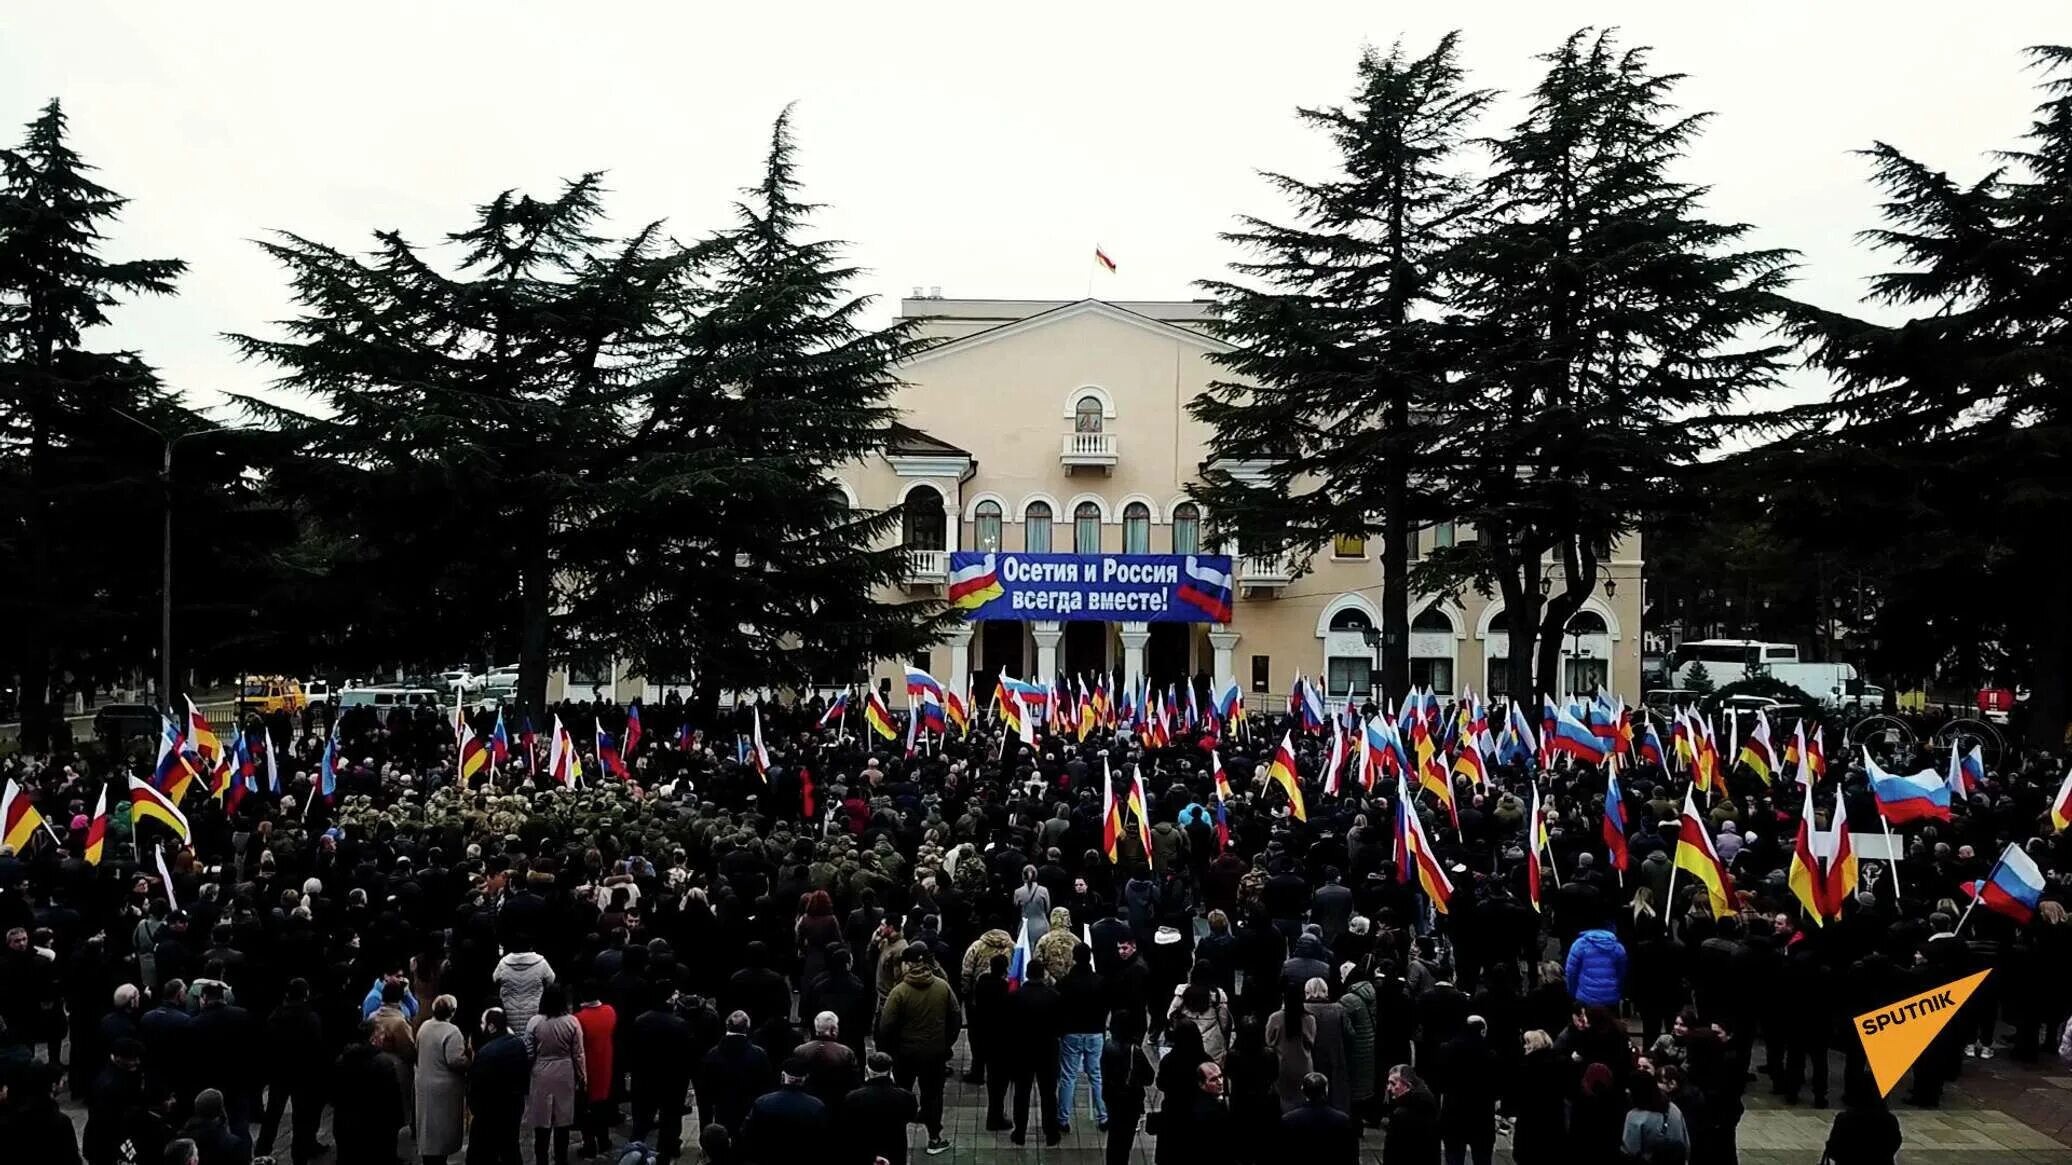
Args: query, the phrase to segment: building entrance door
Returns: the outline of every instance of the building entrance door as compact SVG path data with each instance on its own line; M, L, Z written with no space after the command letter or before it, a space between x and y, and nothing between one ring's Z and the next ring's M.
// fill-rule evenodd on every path
M980 624L980 658L974 666L976 671L989 678L984 690L990 695L992 677L997 677L1004 666L1008 675L1018 678L1029 678L1024 650L1026 638L1025 626L1022 622L989 620ZM980 689L975 685L971 690L975 695Z
M1149 637L1146 648L1145 668L1151 682L1161 690L1168 684L1178 685L1192 677L1191 643L1194 629L1194 624L1174 622L1154 622L1149 625ZM1179 693L1184 705L1184 692Z
M1075 621L1065 623L1061 667L1067 680L1075 685L1082 680L1091 686L1094 678L1107 668L1109 642L1113 633L1111 624L1097 621Z

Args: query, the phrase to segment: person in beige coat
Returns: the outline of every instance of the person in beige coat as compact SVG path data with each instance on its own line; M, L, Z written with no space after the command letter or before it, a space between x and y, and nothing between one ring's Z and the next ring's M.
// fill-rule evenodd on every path
M569 1013L564 990L556 984L542 991L538 1011L531 1019L525 1033L535 1048L530 1087L521 1125L534 1131L535 1161L546 1165L550 1132L557 1162L568 1162L571 1131L576 1121L577 1098L587 1086L586 1061L583 1035L579 1021Z
M428 1165L444 1165L445 1158L461 1151L465 1124L466 1072L469 1059L466 1038L452 1019L458 1003L451 995L438 995L417 1034L417 1057L415 1119L418 1153Z

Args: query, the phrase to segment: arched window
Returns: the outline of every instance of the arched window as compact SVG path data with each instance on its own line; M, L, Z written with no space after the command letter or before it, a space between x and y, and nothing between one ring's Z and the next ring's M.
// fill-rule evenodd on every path
M1572 615L1567 624L1567 634L1604 635L1609 633L1607 624L1600 613L1583 608Z
M1173 507L1171 517L1172 554L1185 555L1198 553L1200 544L1200 517L1198 505L1191 502L1185 502Z
M1025 530L1025 549L1031 553L1049 553L1052 549L1052 534L1053 514L1050 506L1043 502L1032 502L1026 507L1024 520Z
M1150 513L1148 507L1140 502L1132 502L1124 508L1123 517L1124 552L1130 554L1148 554L1150 537Z
M1087 434L1100 434L1103 430L1103 407L1100 399L1092 395L1087 395L1080 398L1075 407L1075 432Z
M998 502L987 500L979 503L975 511L974 536L974 548L982 553L1001 550L1002 532L1002 509Z
M1419 613L1413 620L1411 628L1413 632L1432 632L1452 634L1454 629L1451 619L1438 607L1428 607Z
M1095 554L1101 551L1101 516L1099 506L1091 501L1083 501L1074 510L1074 552L1081 554Z
M1361 632L1371 627L1372 623L1364 611L1356 607L1348 607L1334 614L1329 624L1329 630L1335 632Z
M929 550L946 550L946 519L942 494L932 486L917 485L907 494L902 509L902 531L904 544L908 549Z
M1491 634L1508 632L1508 609L1501 609L1489 617L1487 629Z

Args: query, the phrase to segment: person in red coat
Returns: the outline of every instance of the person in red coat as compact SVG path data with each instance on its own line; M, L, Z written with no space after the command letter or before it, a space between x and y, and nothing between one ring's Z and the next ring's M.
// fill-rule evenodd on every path
M614 1095L617 1079L613 1061L613 1043L617 1020L616 1009L601 1001L595 984L585 984L582 993L584 1000L574 1014L582 1030L587 1076L579 1122L583 1138L583 1156L598 1157L609 1151L609 1129L615 1116Z

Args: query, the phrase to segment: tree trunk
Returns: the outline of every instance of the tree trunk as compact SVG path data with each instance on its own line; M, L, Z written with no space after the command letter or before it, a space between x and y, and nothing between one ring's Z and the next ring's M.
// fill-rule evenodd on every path
M1594 556L1581 552L1572 537L1563 544L1564 586L1561 593L1550 598L1542 610L1539 625L1538 665L1536 672L1540 688L1550 695L1562 695L1566 687L1560 675L1563 643L1569 621L1579 610L1596 585L1596 561Z
M2041 621L2036 644L2025 738L2028 746L2055 751L2062 748L2067 720L2072 717L2072 696L2067 684L2068 666L2072 666L2072 611L2048 584L2032 607ZM2072 545L2059 538L2049 539L2049 568L2035 577L2048 580L2062 579L2072 567Z
M49 474L52 380L50 372L52 349L47 340L39 338L31 371L30 446L26 495L27 586L31 596L30 617L15 631L23 638L18 692L19 738L22 750L32 753L48 751L55 733L56 716L48 688L52 671L49 632L54 612L50 583L48 502L45 493ZM40 311L32 297L31 317L40 317Z
M548 543L551 532L551 510L543 503L535 503L527 509L521 538L524 547L520 564L521 608L519 694L521 705L539 719L539 726L544 732L549 726L545 718L552 588L552 566Z
M1395 697L1409 690L1409 573L1411 530L1406 512L1408 467L1403 464L1398 436L1408 422L1407 401L1399 386L1388 403L1384 437L1383 537L1381 550L1382 586L1380 614L1383 641L1381 691Z

